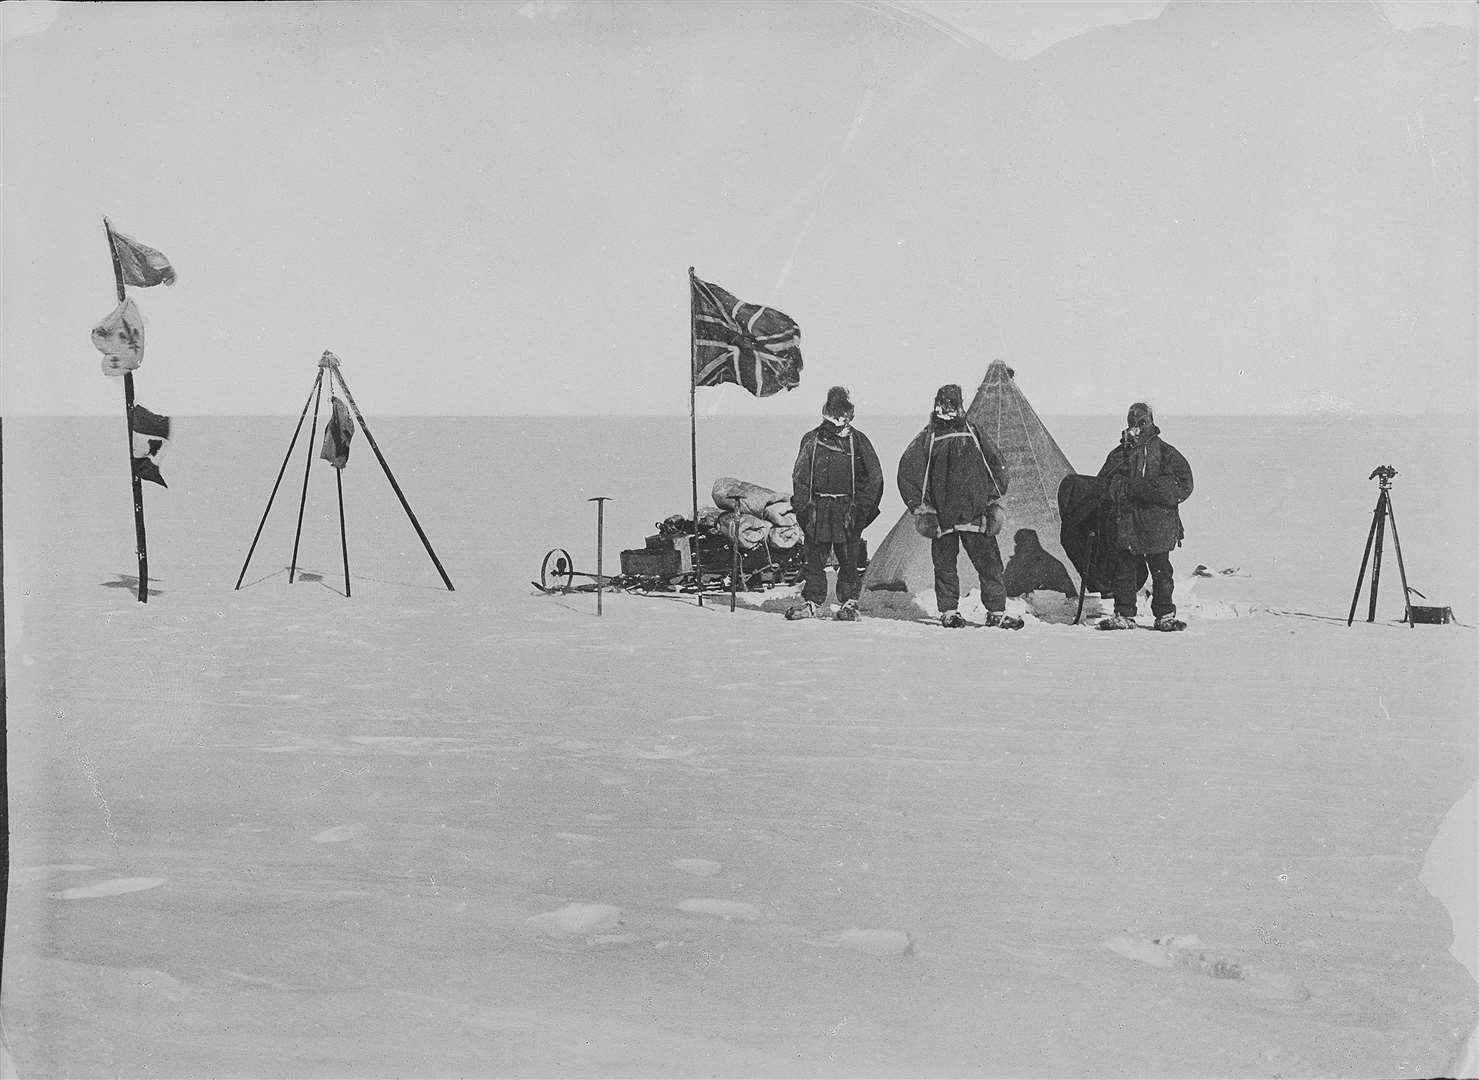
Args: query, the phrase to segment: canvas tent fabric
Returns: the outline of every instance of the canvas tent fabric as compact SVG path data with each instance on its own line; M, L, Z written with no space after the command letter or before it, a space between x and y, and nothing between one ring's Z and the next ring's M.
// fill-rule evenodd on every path
M1075 596L1078 587L1068 568L1072 565L1062 547L1057 492L1063 478L1075 471L1017 384L1014 371L1001 360L992 361L967 411L967 415L995 444L1007 468L1010 489L1001 504L1006 519L997 538L1006 568L1004 579L1009 597L1044 588ZM909 607L911 601L933 588L934 576L929 540L919 535L907 511L892 527L869 562L863 583L861 605L864 610ZM958 567L964 589L974 588L978 578L962 552Z

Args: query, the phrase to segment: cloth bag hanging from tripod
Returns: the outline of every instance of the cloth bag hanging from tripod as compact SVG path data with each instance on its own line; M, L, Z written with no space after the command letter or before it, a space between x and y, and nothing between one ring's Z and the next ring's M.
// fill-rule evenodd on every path
M355 424L346 405L336 396L331 396L332 415L326 425L320 457L341 471L347 464L351 440L355 431Z

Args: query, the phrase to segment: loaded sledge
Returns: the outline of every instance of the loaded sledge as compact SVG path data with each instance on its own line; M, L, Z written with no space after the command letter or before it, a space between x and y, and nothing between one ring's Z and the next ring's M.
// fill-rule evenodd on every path
M612 588L630 592L697 594L761 591L799 583L804 575L803 550L804 536L791 505L790 495L731 477L722 477L712 485L713 505L699 508L697 518L677 513L655 523L655 533L646 537L642 547L620 551L621 574L601 576L576 571L569 551L556 547L545 555L535 587L545 593L561 593ZM866 565L865 546L861 558Z

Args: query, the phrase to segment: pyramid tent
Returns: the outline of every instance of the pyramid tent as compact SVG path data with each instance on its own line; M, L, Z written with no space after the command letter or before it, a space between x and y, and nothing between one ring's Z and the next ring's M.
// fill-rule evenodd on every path
M1016 383L1013 370L1000 360L992 362L966 413L999 450L1009 478L1008 491L1001 504L1006 520L997 538L1006 567L1004 579L1010 597L1043 587L1076 596L1077 580L1061 544L1057 492L1061 480L1075 471ZM916 598L933 588L933 567L929 541L918 533L907 510L884 538L868 564L863 583L862 606L866 609L918 607ZM958 560L963 595L978 587L979 579L962 550Z

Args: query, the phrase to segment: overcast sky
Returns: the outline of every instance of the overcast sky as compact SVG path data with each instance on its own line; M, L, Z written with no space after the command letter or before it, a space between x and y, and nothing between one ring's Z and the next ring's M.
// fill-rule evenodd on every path
M962 73L1037 62L1050 47L1105 26L1157 19L1165 3L1124 0L1028 3L921 0L748 4L522 0L508 3L4 4L3 249L0 404L6 414L115 414L120 381L103 376L88 331L115 303L101 217L171 257L179 284L132 292L147 318L147 358L137 377L140 401L172 415L297 413L324 348L335 350L360 403L371 414L686 413L687 407L687 267L747 299L775 304L801 321L807 368L798 392L758 402L734 387L700 392L707 413L813 412L831 382L847 382L872 412L920 412L941 380L974 385L996 354L1020 366L1040 412L1097 412L1106 396L1154 396L1183 412L1278 412L1332 406L1367 411L1473 410L1473 387L1454 356L1394 397L1380 378L1348 379L1349 356L1299 351L1297 371L1271 347L1264 378L1230 381L1226 356L1187 361L1154 344L1141 356L1112 337L1092 383L1061 326L1046 336L1053 306L1017 295L1015 321L913 307L888 313L891 325L923 324L881 335L874 321L899 297L947 295L958 275L904 283L877 260L849 260L848 234L882 236L902 251L936 244L939 266L960 255L949 234L920 237L883 212L896 202L878 134ZM1395 30L1447 26L1473 62L1475 5L1407 0L1376 9ZM952 167L951 147L910 156L927 187ZM1472 146L1462 167L1433 155L1433 182L1472 181ZM1087 339L1122 315L1078 311ZM1440 270L1463 283L1475 272L1471 258ZM1413 139L1428 137L1432 116L1417 111Z

